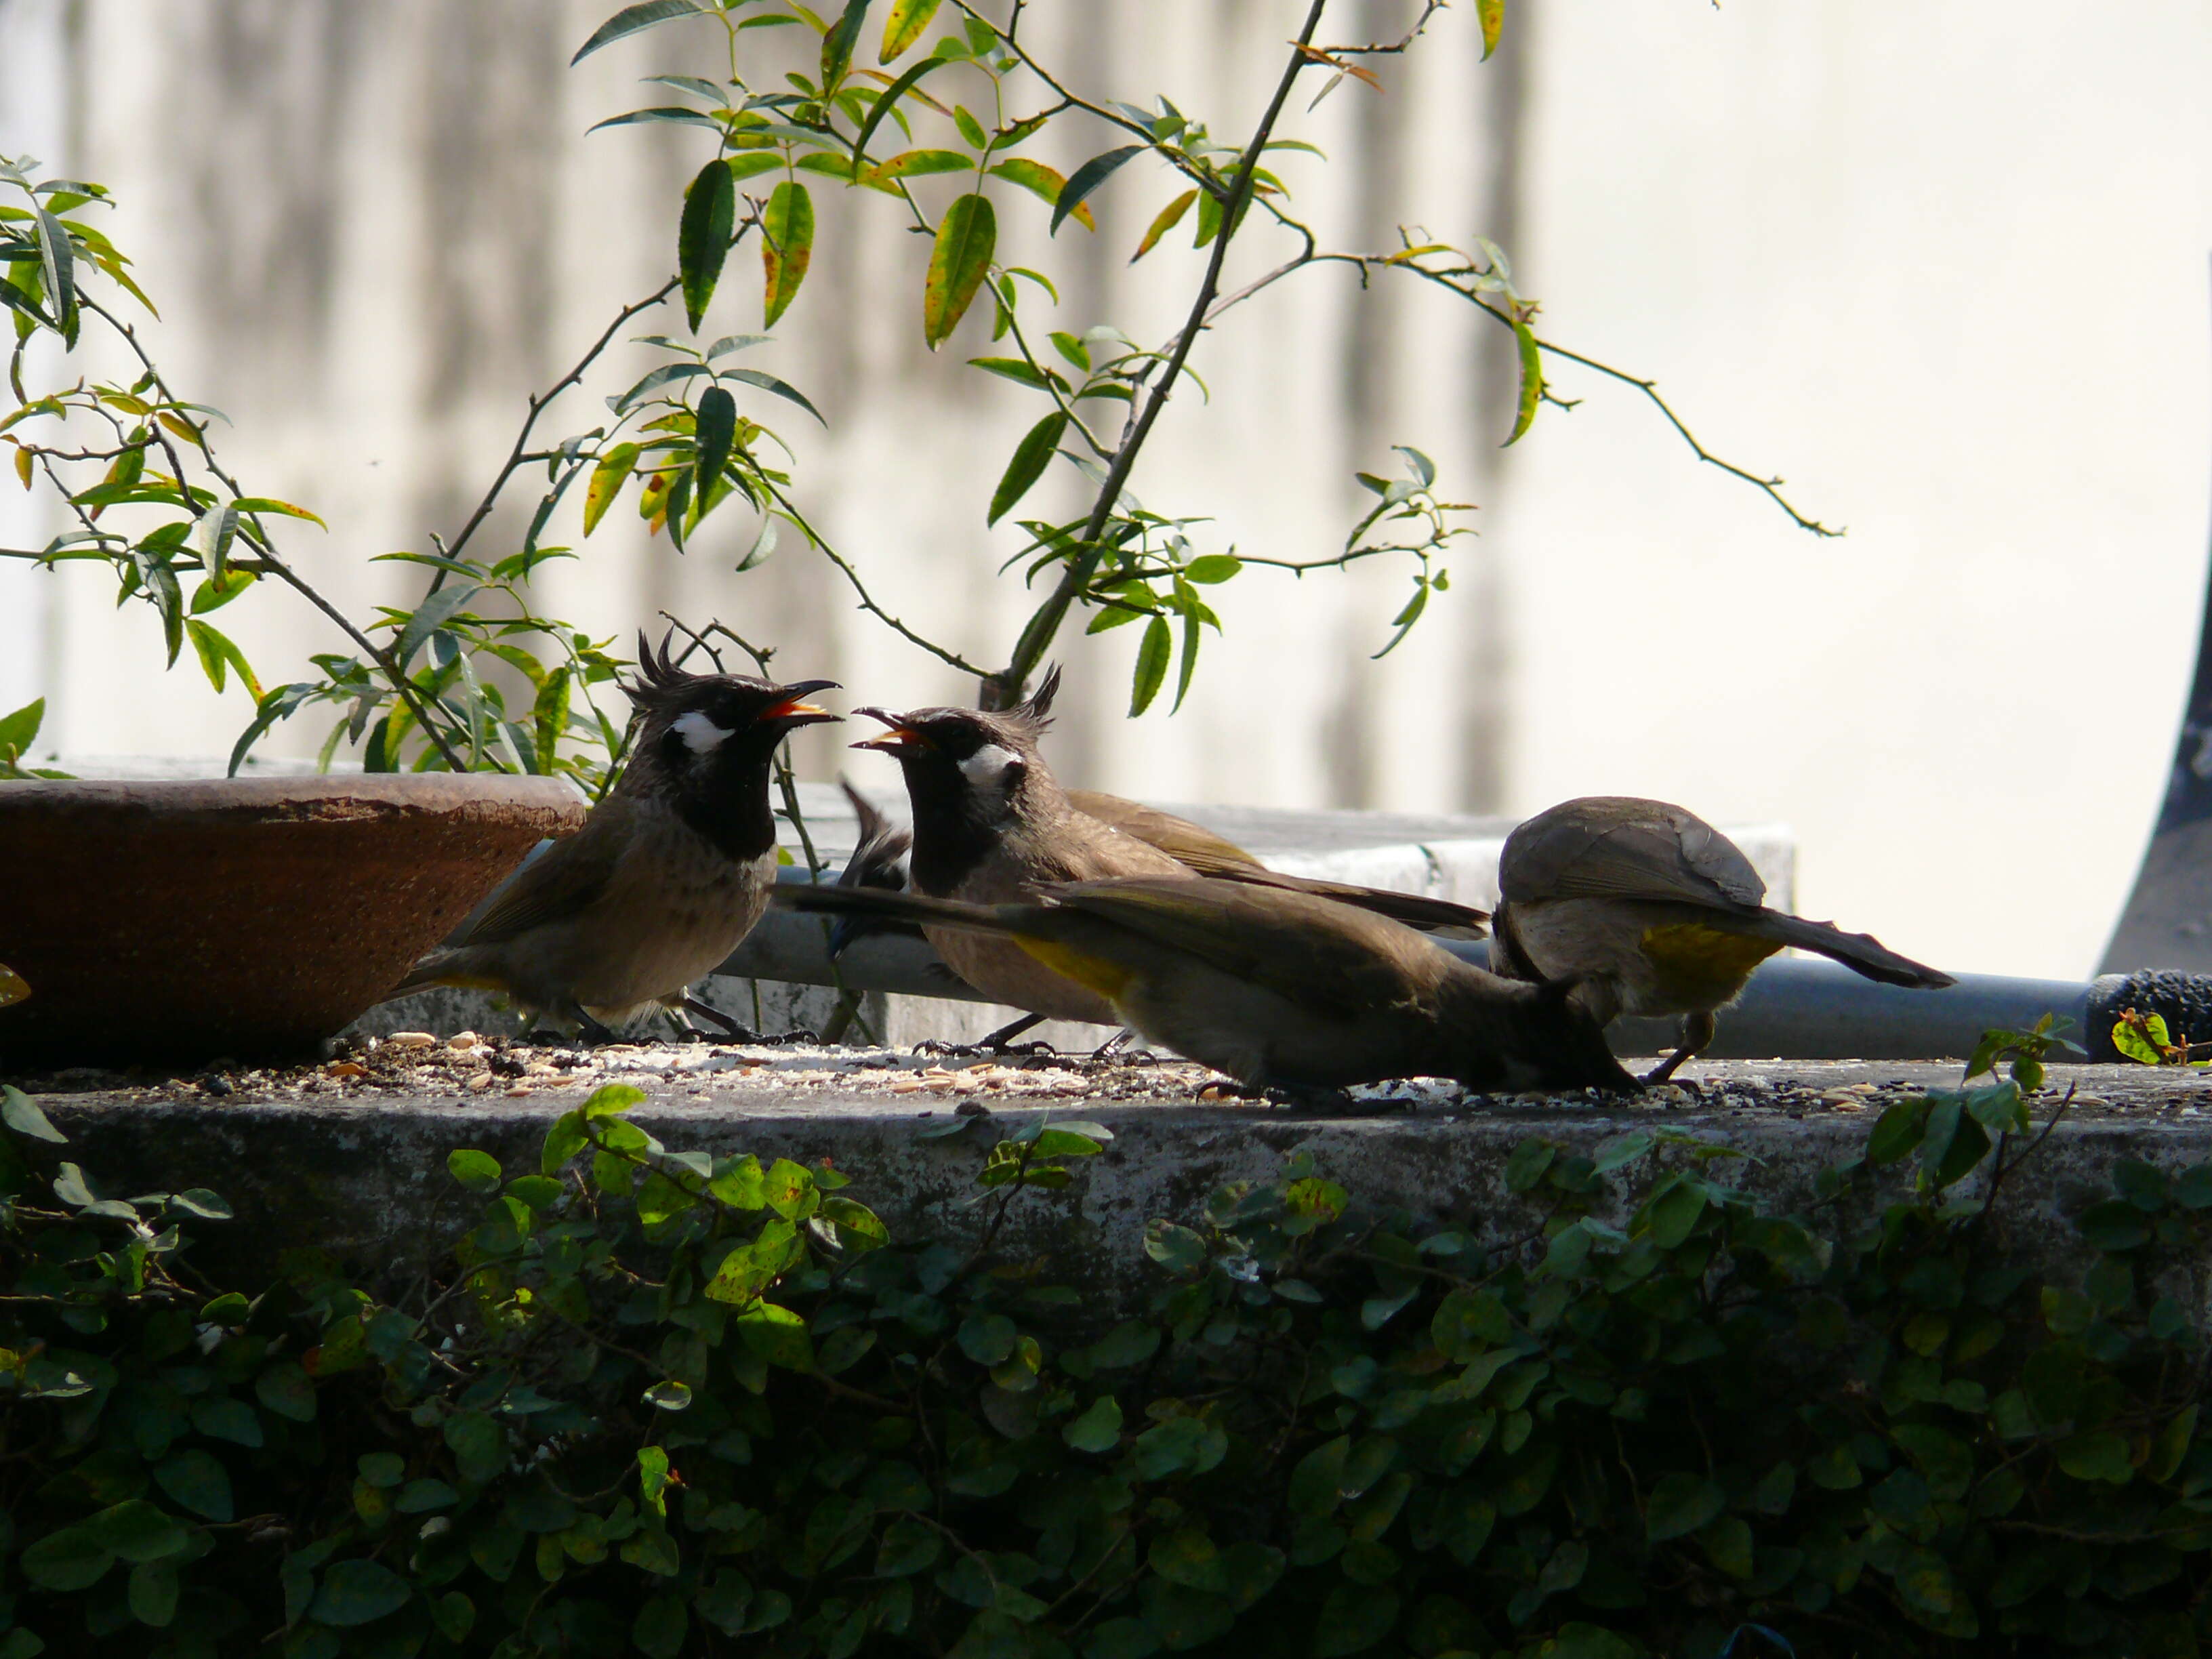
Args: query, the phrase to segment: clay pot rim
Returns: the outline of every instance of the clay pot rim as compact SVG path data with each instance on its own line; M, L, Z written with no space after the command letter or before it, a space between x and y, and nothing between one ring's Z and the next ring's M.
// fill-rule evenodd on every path
M582 814L587 805L576 787L566 778L526 775L433 773L142 780L135 779L10 780L0 782L0 815L119 810L161 815L234 816L248 819L289 809L362 807L431 814L479 810L487 805Z

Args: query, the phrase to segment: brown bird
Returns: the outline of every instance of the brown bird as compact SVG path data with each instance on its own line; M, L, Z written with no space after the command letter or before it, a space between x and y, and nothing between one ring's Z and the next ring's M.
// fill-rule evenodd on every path
M1181 817L1113 796L1063 790L1038 752L1060 678L1054 668L1027 702L998 713L941 706L896 714L875 707L857 709L890 729L852 746L890 753L901 763L912 808L913 839L908 884L920 894L988 904L1028 899L1051 884L1122 878L1190 878L1204 876L1335 900L1419 925L1454 927L1480 937L1486 913L1445 901L1281 874L1224 840ZM995 1047L1045 1018L1112 1024L1111 1004L1096 990L1054 971L1004 936L923 923L923 931L953 971L985 995L1032 1012L985 1039Z
M1736 1000L1756 965L1787 945L1813 951L1880 983L1936 989L1954 984L1953 977L1894 953L1873 939L1765 907L1764 884L1740 848L1711 826L1682 807L1649 799L1601 797L1571 799L1534 817L1510 832L1502 850L1491 961L1495 971L1516 979L1573 982L1575 1000L1602 1024L1623 1016L1681 1016L1680 1046L1644 1080L1660 1082L1713 1040L1717 1011Z
M988 906L861 886L781 886L774 902L797 909L917 922L933 937L966 934L1025 954L1041 969L1079 984L1146 1039L1220 1070L1248 1086L1314 1091L1407 1076L1449 1077L1475 1089L1638 1088L1607 1048L1601 1027L1573 1003L1569 985L1515 983L1470 966L1410 928L1378 915L1307 893L1188 875L1052 884L1030 901Z
M836 683L815 679L780 685L742 675L688 673L640 636L641 677L623 688L639 711L633 749L618 783L593 809L581 829L526 865L462 937L424 956L386 999L432 984L501 990L525 1009L580 1028L597 1042L638 1010L653 1004L708 1017L737 1035L744 1029L689 994L688 987L726 958L763 914L777 867L776 835L768 793L774 752L791 730L837 718L804 699Z

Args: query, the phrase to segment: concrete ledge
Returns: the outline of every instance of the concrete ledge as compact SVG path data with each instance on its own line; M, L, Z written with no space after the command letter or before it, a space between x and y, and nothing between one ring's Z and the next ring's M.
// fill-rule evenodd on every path
M324 1068L214 1079L131 1087L88 1076L23 1080L70 1142L50 1153L81 1164L106 1193L210 1187L236 1206L236 1226L208 1229L209 1253L264 1273L276 1249L311 1243L379 1267L419 1259L481 1212L446 1174L447 1153L463 1146L489 1151L512 1173L533 1168L550 1121L608 1079L637 1083L649 1098L630 1115L672 1149L831 1161L902 1237L971 1232L981 1160L995 1139L1042 1112L1103 1123L1115 1138L1062 1194L1021 1195L1008 1221L1012 1247L1076 1242L1111 1276L1143 1273L1140 1230L1157 1215L1191 1222L1223 1182L1266 1177L1301 1153L1361 1196L1505 1235L1530 1220L1504 1182L1506 1158L1531 1133L1587 1149L1632 1127L1660 1127L1740 1147L1756 1160L1734 1167L1739 1184L1798 1202L1821 1170L1856 1152L1887 1101L1957 1081L1956 1067L1887 1063L1727 1063L1693 1067L1693 1089L1656 1091L1633 1103L1528 1096L1467 1097L1449 1085L1412 1085L1414 1109L1362 1116L1315 1115L1195 1098L1207 1073L1185 1065L1068 1068L979 1064L951 1072L904 1053L670 1048L603 1050L568 1068L526 1050L442 1048L373 1054L368 1077L340 1081ZM2113 1160L2137 1157L2172 1170L2212 1157L2212 1084L2199 1073L2085 1066L2065 1074L2079 1091L2067 1121L2009 1185L2006 1213L2029 1254L2063 1255L2071 1236L2061 1220L2105 1186ZM978 1119L957 1136L928 1137L957 1113ZM2040 1121L2059 1099L2048 1091L2033 1105Z

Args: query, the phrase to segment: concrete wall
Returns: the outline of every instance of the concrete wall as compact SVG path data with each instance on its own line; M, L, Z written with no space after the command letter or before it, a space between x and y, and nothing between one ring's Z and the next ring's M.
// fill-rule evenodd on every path
M1447 597L1397 657L1368 664L1402 592L1398 572L1242 584L1184 714L1120 721L1132 634L1072 646L1061 768L1081 781L1174 799L1524 811L1587 789L1661 793L1721 820L1788 820L1799 833L1801 902L1948 967L2042 975L2087 972L2124 893L2159 793L2202 597L2207 501L2206 295L2212 18L2195 0L2150 0L2092 15L2048 0L1709 7L1689 0L1551 0L1514 7L1501 58L1480 68L1472 6L1446 11L1379 96L1351 84L1292 125L1336 164L1285 163L1302 206L1340 246L1389 246L1399 221L1504 243L1551 337L1658 380L1701 436L1850 535L1816 543L1747 488L1698 466L1634 394L1563 368L1558 389L1586 400L1500 457L1509 392L1496 338L1447 300L1308 274L1254 304L1200 349L1213 404L1179 398L1135 483L1148 506L1213 514L1218 543L1311 556L1332 544L1392 441L1427 447L1480 514ZM228 452L244 476L331 519L285 544L355 611L404 585L364 557L452 532L507 446L521 401L669 263L675 193L699 157L681 130L583 130L655 94L634 81L683 55L666 33L562 65L611 2L0 0L0 149L32 149L121 194L115 225L165 309L157 339L184 384L238 422ZM821 189L825 228L810 286L758 361L805 387L832 418L826 438L789 421L806 501L902 613L981 653L1005 647L1019 597L988 574L1019 541L981 522L1004 454L1035 410L957 363L985 348L975 323L935 360L918 338L918 249L878 197L848 203ZM665 604L788 642L787 659L886 702L961 696L955 679L871 629L817 566L793 553L731 576L751 528L732 514L680 562L617 518L548 596L600 634L622 634ZM33 583L0 568L0 702L47 690L56 738L72 751L222 753L247 709L148 664L152 619L82 572ZM1033 4L1026 27L1087 86L1127 97L1161 89L1227 133L1249 124L1296 21L1290 0ZM1064 325L1162 328L1198 270L1187 245L1124 263L1167 185L1133 168L1104 194L1095 255L1056 247ZM329 636L274 595L241 635L264 674L282 677ZM1326 33L1363 40L1402 28L1411 0L1340 0ZM738 257L709 328L758 326L750 256ZM1005 203L1013 244L1044 256L1041 208ZM554 412L556 432L592 423L597 392ZM809 734L808 769L829 775L832 740ZM10 498L0 535L33 534Z

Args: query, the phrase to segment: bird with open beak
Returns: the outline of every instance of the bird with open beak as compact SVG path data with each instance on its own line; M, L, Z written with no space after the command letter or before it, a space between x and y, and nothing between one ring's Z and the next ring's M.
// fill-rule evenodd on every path
M526 864L463 934L423 957L386 999L435 984L502 991L521 1006L605 1041L613 1028L653 1004L708 1018L735 1035L744 1029L690 994L689 988L730 954L764 913L777 868L776 835L769 795L774 752L793 730L838 718L806 699L836 683L817 679L780 684L742 675L690 673L672 661L665 637L657 652L640 635L640 676L623 687L637 709L631 752L617 784L594 808L580 830Z
M1027 701L998 713L941 706L896 714L875 707L856 709L890 729L852 746L890 754L901 763L912 807L909 886L923 895L988 905L1027 900L1055 884L1132 878L1192 879L1205 877L1334 900L1417 926L1452 928L1480 938L1486 913L1438 899L1286 875L1186 819L1119 797L1062 789L1039 752L1060 678L1055 667ZM924 932L954 972L993 999L1032 1012L986 1041L1000 1043L1042 1017L1110 1024L1115 1018L1108 998L1051 969L1001 934L924 922ZM878 917L851 912L845 936ZM864 870L858 884L888 885Z

